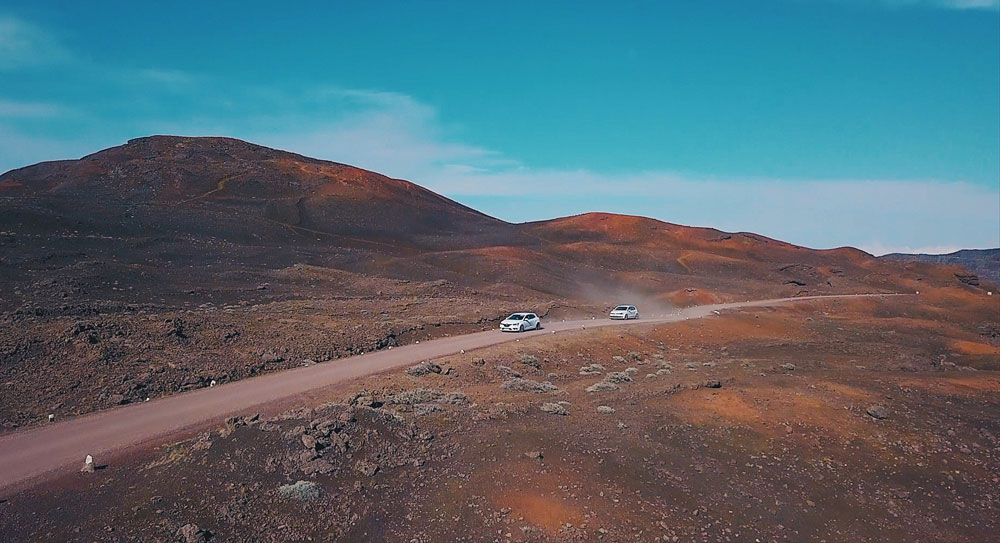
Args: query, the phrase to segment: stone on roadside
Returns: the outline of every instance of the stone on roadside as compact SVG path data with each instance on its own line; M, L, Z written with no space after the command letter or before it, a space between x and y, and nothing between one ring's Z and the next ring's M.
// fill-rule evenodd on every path
M423 376L432 373L441 374L442 370L441 366L432 362L426 361L412 366L406 370L406 374L413 376Z

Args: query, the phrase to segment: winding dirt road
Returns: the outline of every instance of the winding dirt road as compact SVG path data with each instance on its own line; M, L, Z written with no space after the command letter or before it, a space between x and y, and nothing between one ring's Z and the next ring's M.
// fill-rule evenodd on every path
M520 334L507 334L492 330L454 337L448 337L276 373L111 409L40 427L26 429L0 437L0 497L10 495L46 477L78 469L86 455L93 454L99 465L114 456L130 450L160 444L204 428L222 424L226 417L260 412L270 412L307 403L325 388L338 383L395 369L425 360L540 335L609 326L640 325L675 322L709 316L715 311L764 306L817 299L892 296L885 294L850 295L788 298L690 307L673 313L635 321L587 320L544 323L544 329Z

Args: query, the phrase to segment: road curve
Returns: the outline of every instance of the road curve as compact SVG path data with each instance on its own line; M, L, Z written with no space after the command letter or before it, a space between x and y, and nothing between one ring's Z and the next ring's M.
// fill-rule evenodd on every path
M714 311L773 305L783 303L818 299L891 296L884 294L860 294L852 295L800 297L698 306L687 308L668 314L632 321L613 321L606 319L553 322L544 322L544 329L520 334L506 334L493 330L452 337L447 337L275 373L107 410L40 427L25 429L0 437L0 497L12 494L46 477L79 468L87 454L94 455L99 465L112 456L137 447L156 445L182 434L222 423L226 417L273 409L343 381L384 372L421 361L539 335L600 327L675 322L708 316Z

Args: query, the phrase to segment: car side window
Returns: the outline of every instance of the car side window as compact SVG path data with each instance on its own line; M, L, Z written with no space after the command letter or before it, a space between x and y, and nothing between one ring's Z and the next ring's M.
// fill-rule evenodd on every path
M537 317L533 314L529 314L527 318L529 319L533 319Z

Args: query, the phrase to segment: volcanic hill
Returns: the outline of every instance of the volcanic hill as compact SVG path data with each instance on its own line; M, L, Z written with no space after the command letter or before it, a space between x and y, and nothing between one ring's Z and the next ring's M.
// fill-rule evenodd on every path
M640 217L595 213L515 225L481 213L414 184L342 164L314 159L229 138L152 136L73 160L40 163L0 175L0 322L8 332L0 342L0 380L8 387L0 400L0 424L12 427L38 420L53 408L76 413L312 362L318 362L435 336L487 328L509 311L530 308L548 318L592 313L628 299L650 312L680 305L813 294L917 291L937 285L959 301L983 289L959 280L951 267L879 260L855 249L813 250L757 235L688 227ZM53 375L42 387L32 384L40 371Z

